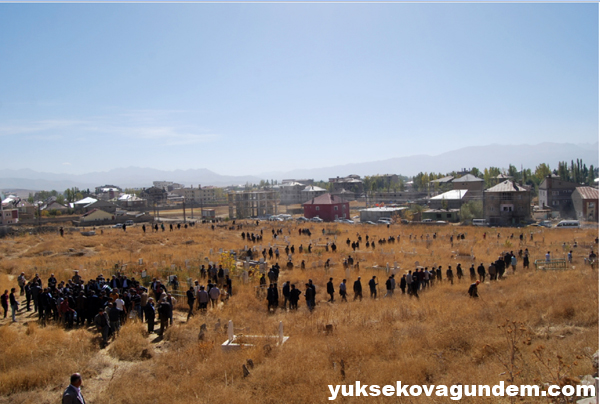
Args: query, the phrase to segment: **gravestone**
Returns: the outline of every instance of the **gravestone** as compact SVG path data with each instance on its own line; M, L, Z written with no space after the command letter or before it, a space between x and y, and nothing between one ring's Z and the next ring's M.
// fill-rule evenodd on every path
M143 260L144 259L140 258L138 260L138 265L143 265Z
M234 338L234 329L232 320L229 320L228 325L228 329L227 331L228 335L228 339L229 343L232 343Z

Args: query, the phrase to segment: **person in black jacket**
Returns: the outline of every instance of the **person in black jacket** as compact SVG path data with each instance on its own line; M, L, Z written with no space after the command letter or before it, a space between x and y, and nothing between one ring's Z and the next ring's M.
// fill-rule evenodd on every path
M353 301L354 301L358 298L361 302L362 300L362 285L360 279L362 278L359 276L356 281L355 281L353 286L354 296Z
M479 280L480 282L484 282L485 280L486 271L484 266L481 262L477 269L477 273L478 273L480 278Z
M376 286L379 284L376 281L376 276L373 276L371 280L369 281L370 295L371 298L376 299L377 297L377 290Z
M468 293L471 298L476 298L480 297L478 295L477 285L478 286L480 282L478 279L477 281L471 284L468 290Z
M284 299L284 310L288 309L287 308L287 305L290 300L290 282L288 281L286 281L283 286L282 288L282 292ZM290 304L290 310L291 308L291 302Z
M313 288L308 282L304 285L306 286L305 297L308 309L312 312L314 310L315 292Z
M300 290L295 287L295 283L291 285L289 300L290 302L290 310L297 310L298 308L298 302L300 298L301 292Z
M155 311L154 302L153 298L148 298L148 300L146 306L144 306L144 312L148 326L148 333L151 334L154 332L155 316Z
M186 293L187 297L187 301L189 308L188 316L187 317L187 321L193 314L193 310L195 299L194 287L192 285Z
M327 294L331 295L330 296L330 300L328 302L334 303L334 294L335 292L333 282L332 283L333 278L331 278L330 276L329 281L326 286L327 288Z
M168 328L169 320L171 318L172 308L171 303L167 302L166 298L163 298L160 303L158 309L159 316L160 322L160 336L164 335L164 331Z

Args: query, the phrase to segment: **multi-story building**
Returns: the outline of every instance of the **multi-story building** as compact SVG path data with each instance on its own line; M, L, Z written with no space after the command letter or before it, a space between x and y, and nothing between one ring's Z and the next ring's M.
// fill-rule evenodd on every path
M531 209L530 205L531 199L530 189L524 187L516 184L509 179L499 184L484 191L483 207L484 217L490 225L503 226L516 225L531 218Z
M572 194L578 186L578 184L564 180L555 175L548 175L542 182L539 187L539 191L538 196L540 209L550 209L553 211L558 211L562 217L575 217L575 213L573 207Z
M599 190L588 186L577 187L571 196L577 219L598 222L599 212L598 202L599 198Z
M228 194L229 216L232 219L240 219L272 215L277 214L277 210L278 200L276 191L240 191L238 192L231 192Z

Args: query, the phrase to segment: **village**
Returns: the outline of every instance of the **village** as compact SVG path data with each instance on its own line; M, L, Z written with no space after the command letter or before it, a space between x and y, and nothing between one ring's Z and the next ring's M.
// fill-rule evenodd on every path
M465 169L445 175L421 174L411 178L395 175L382 175L361 177L357 175L329 178L327 182L310 179L285 179L280 182L264 181L260 184L224 187L206 186L188 186L168 181L154 181L150 188L123 188L117 185L102 185L92 190L68 189L63 194L55 191L30 193L28 197L12 194L6 189L2 203L2 226L19 225L40 226L47 223L62 223L79 227L118 226L159 221L193 222L198 221L223 221L241 219L285 220L289 219L370 224L386 224L395 220L405 223L471 224L489 226L498 226L555 225L561 220L572 220L588 223L598 223L598 186L597 169L584 167L583 173L574 165L570 171L564 169L567 163L561 163L558 170L551 172L547 167L539 173L509 171Z

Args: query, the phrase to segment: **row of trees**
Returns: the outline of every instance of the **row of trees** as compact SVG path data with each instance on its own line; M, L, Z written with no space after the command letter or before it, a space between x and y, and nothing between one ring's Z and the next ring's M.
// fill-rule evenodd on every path
M482 173L477 167L471 169L470 174L483 179L485 183L485 188L488 188L498 183L497 176L501 174L509 176L514 180L531 186L536 195L539 186L546 176L552 174L559 175L563 180L572 182L583 185L594 185L594 181L599 175L599 169L590 164L589 169L581 159L577 159L569 164L566 162L559 162L558 167L552 171L547 163L540 163L534 170L528 168L520 170L511 163L507 169L503 169L496 167L491 167L485 168ZM421 172L413 178L413 188L417 190L423 191L428 189L430 181L451 175L455 177L460 176L455 172L451 172L446 174Z

